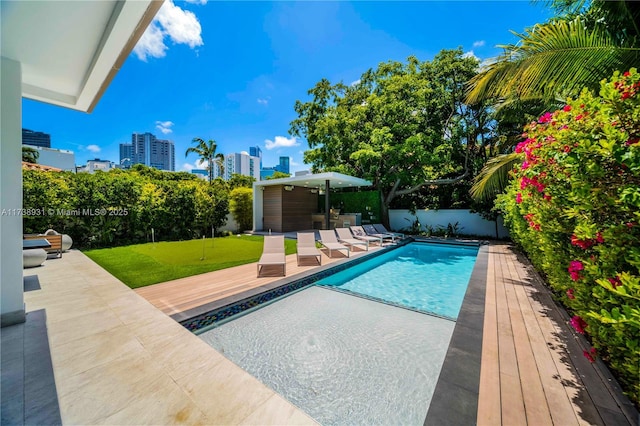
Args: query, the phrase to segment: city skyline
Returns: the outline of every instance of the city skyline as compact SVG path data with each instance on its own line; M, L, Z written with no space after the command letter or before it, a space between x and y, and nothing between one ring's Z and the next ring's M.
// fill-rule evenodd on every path
M177 3L167 0L134 51L124 63L95 110L90 114L55 107L27 99L23 99L23 127L50 133L53 147L73 151L79 164L95 158L114 160L119 158L119 144L126 142L132 133L156 133L159 138L174 141L176 170L190 170L198 166L196 155L184 155L194 137L217 140L220 153L236 153L257 145L262 151L264 165L277 165L280 156L290 157L291 172L310 168L302 162L302 152L308 148L305 140L291 137L288 133L290 122L296 118L295 100L308 101L307 91L323 78L333 82L354 83L368 69L388 60L403 61L412 54L420 60L430 60L442 49L460 49L484 62L502 52L496 45L517 42L517 37L508 30L519 32L536 23L546 21L551 13L542 6L523 2L250 2L208 2L204 0Z

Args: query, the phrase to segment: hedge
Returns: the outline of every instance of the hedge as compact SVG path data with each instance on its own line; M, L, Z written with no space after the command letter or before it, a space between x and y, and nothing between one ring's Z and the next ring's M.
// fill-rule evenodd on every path
M627 394L637 404L640 400L640 97L640 75L633 69L623 74L615 73L610 81L604 80L598 97L585 89L575 101L570 99L562 109L544 114L526 127L522 141L515 150L523 155L523 163L513 171L513 178L508 189L498 200L497 207L503 211L512 237L526 252L534 265L544 276L559 300L566 306L572 317L571 324L577 332L586 335L593 347L583 353L592 363L599 355L616 374Z

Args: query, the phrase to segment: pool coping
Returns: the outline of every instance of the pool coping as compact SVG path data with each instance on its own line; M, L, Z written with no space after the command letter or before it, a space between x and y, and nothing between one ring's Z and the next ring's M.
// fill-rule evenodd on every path
M424 425L448 425L475 424L477 419L483 334L488 261L489 261L489 244L480 245L477 257L456 323L440 374L425 418ZM455 417L450 414L455 412Z

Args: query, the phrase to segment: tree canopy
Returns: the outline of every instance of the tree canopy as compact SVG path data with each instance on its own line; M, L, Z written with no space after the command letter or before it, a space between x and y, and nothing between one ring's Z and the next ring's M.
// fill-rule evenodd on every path
M295 108L298 117L291 122L290 135L306 138L310 149L304 153L304 161L311 164L314 172L335 171L353 175L370 180L376 189L380 190L383 220L388 222L388 206L395 197L415 192L424 186L452 183L470 176L468 151L474 151L484 132L483 126L478 124L478 110L464 104L464 90L466 82L475 75L478 65L476 58L464 56L461 49L440 51L432 61L420 61L412 56L404 63L393 61L382 63L375 69L368 69L356 83L348 86L342 83L334 84L323 78L308 93L312 99L306 102L296 101Z
M220 153L216 153L217 147L217 142L211 139L205 142L202 138L195 138L191 141L196 144L196 146L188 148L185 153L185 157L191 153L197 154L203 162L207 162L208 179L211 184L213 181L214 164L217 164L222 172L224 167L224 156Z

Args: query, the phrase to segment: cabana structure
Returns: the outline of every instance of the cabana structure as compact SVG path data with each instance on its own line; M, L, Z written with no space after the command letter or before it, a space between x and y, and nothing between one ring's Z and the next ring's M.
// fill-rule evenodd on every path
M329 229L342 226L347 223L354 226L359 215L336 211L331 212L330 190L337 188L348 188L367 187L373 185L369 181L359 178L334 172L328 172L317 174L310 174L285 178L253 182L253 231L287 232L311 229ZM321 193L327 194L324 207L318 211L318 198Z

